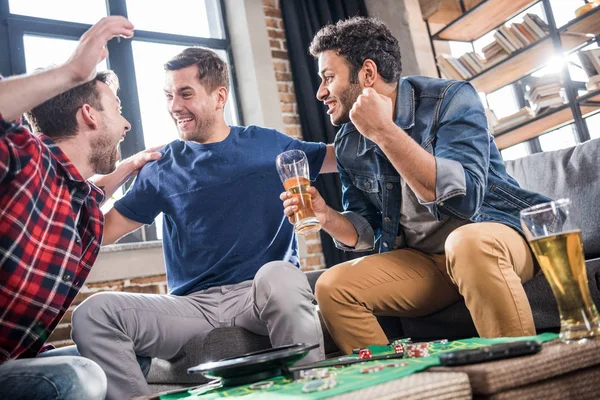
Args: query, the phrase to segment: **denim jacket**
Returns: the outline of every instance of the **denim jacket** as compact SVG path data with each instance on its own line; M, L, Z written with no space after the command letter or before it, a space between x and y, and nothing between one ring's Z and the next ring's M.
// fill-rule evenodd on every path
M486 116L477 93L470 83L417 76L401 78L398 88L394 122L436 159L436 200L429 202L420 201L438 221L445 215L474 222L499 222L512 227L522 233L519 220L520 209L551 200L543 195L522 189L514 179L507 174L503 161L492 136L488 133ZM351 123L346 123L338 132L335 139L335 148L342 185L342 195L343 213L354 226L359 236L357 244L352 248L336 241L337 247L344 250L367 251L375 249L375 242L379 239L379 252L392 251L397 236L403 232L399 229L401 196L400 189L400 176L381 149L373 142L361 135Z

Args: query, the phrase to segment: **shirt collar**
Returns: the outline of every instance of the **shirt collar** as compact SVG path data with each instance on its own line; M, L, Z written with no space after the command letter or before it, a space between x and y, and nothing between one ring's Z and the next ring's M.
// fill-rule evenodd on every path
M83 183L83 182L87 183L87 181L82 177L80 173L77 169L72 163L66 155L60 148L52 139L45 135L41 133L36 133L36 136L42 140L52 153L63 169L65 171L66 175L71 181Z

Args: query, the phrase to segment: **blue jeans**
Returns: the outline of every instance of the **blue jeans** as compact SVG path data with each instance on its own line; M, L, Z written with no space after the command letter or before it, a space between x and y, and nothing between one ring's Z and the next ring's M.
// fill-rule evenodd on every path
M58 400L103 400L106 395L107 385L106 376L100 367L94 362L86 358L55 354L49 354L41 357L31 359L13 360L0 364L0 399L23 400L31 399Z

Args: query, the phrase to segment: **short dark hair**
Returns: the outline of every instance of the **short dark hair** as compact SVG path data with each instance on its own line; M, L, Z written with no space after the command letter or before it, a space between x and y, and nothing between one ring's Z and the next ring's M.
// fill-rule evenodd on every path
M352 83L358 83L358 73L365 60L370 59L374 61L377 66L378 72L387 83L398 82L402 71L400 49L397 40L386 25L376 18L355 17L339 21L335 24L329 24L319 30L313 39L309 49L311 55L316 58L325 51L332 50L346 59L350 66L351 72L350 78Z
M37 106L31 110L25 113L26 118L34 132L41 132L56 141L67 139L76 135L78 130L76 115L79 108L87 104L102 112L103 108L100 99L100 94L97 88L97 83L100 82L110 87L112 91L116 94L119 87L118 76L112 71L108 70L97 73L96 77L90 81L73 88L56 96Z
M217 53L209 49L200 47L191 47L187 48L167 62L164 66L165 70L172 71L183 69L193 65L197 66L198 74L197 76L199 81L210 94L219 87L224 87L229 89L229 77L227 64L219 57Z

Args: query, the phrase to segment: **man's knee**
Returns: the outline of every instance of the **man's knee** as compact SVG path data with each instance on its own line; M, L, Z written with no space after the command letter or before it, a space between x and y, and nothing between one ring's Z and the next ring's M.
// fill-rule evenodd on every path
M65 376L71 376L72 387L64 398L67 399L104 399L106 395L107 385L106 375L100 366L93 361L82 357L69 357L69 366L72 372Z
M105 324L107 323L110 316L113 312L112 307L116 293L102 292L93 295L78 306L74 311L72 317L72 337L75 342L86 338L89 334L89 330L92 325Z
M337 292L338 293L343 287L344 271L343 264L341 264L328 269L321 274L315 285L315 297L318 304L323 305L331 300Z
M274 293L280 292L284 293L289 290L310 288L306 275L298 268L289 262L279 261L269 262L261 267L254 278L257 286L262 289L263 288L267 289L269 292Z

